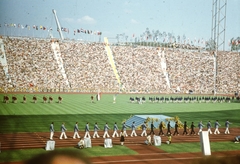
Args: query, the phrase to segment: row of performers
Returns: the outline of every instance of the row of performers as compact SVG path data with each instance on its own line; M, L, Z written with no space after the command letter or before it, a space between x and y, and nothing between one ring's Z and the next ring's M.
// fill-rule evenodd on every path
M48 103L46 102L52 103L53 101L53 97L51 96L48 97L44 96L43 97L43 103ZM4 95L3 99L3 103L9 103L10 99L8 95ZM14 95L12 97L12 103L17 103L18 98L16 97L18 96ZM36 98L38 97L34 95L32 99L33 101L33 103L37 103L38 98ZM58 96L58 103L62 103L63 98L60 96ZM27 101L27 99L25 95L23 97L23 103L26 103Z
M215 97L217 96L211 97L188 97L190 96L184 97L179 96L177 97L149 97L149 102L180 102L230 102L231 100L231 98L229 97ZM130 97L130 102L136 102L140 103L142 102L146 102L146 98L144 97ZM235 99L239 101L240 99L238 96L237 98ZM232 101L234 98L233 96Z

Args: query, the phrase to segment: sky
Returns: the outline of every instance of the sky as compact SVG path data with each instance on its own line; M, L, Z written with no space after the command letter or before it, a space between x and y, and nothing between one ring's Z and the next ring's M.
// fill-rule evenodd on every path
M161 33L165 32L177 37L179 35L182 40L184 34L188 40L208 40L211 38L212 20L212 0L125 0L51 0L0 0L0 35L40 37L47 38L51 34L56 38L60 38L52 10L56 10L57 16L61 26L67 29L67 33L63 31L64 38L83 40L88 40L99 41L99 35L90 35L83 33L77 33L77 29L89 30L93 32L102 32L101 39L108 37L110 42L117 42L116 36L120 34L119 40L125 40L128 35L128 41L132 41L136 38L140 38L148 27L150 32L158 30ZM235 38L240 36L240 16L239 12L240 6L240 0L228 0L227 2L225 42L229 42L230 38ZM33 25L40 27L44 26L47 30L39 30L33 29ZM15 28L11 26L7 28L6 24L16 24ZM27 24L30 28L25 28ZM76 31L75 36L73 31Z

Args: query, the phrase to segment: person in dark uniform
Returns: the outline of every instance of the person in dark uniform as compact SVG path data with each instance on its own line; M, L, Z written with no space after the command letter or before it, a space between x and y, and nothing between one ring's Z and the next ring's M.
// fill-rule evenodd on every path
M159 125L159 135L163 135L164 137L163 128L163 122L161 121Z
M124 135L123 129L120 133L120 140L122 147L124 145L125 137L125 133Z
M149 134L149 135L154 134L155 134L153 129L156 127L154 126L153 122L151 122L151 130Z
M94 98L92 94L91 99L91 103L94 103Z
M194 123L193 121L191 125L191 130L190 134L192 135L193 133L195 136L194 126L195 128Z
M170 135L172 134L170 128L171 130L170 122L170 120L167 125L167 134L171 134Z
M27 99L25 95L23 97L23 103L26 103Z
M47 103L47 98L44 94L43 99L43 103Z
M53 97L51 96L49 96L49 103L52 103L53 101Z
M173 135L177 135L175 134L179 135L178 129L179 125L178 126L178 121L176 121L175 124L175 130Z
M60 96L58 96L58 103L62 103L62 99L64 99Z
M12 103L17 103L17 99L16 95L13 95L12 98Z
M33 98L33 102L36 103L37 103L37 98L34 94Z
M186 120L184 123L184 127L182 128L184 128L183 135L185 134L188 135L187 128L188 128Z

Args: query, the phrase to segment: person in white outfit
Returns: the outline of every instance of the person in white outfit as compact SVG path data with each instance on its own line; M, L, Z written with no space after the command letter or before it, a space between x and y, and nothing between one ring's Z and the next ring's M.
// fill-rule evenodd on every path
M221 126L218 122L218 120L216 120L215 125L215 129L214 134L220 134L219 129L217 129Z
M112 136L114 139L115 135L118 137L119 137L119 135L117 131L118 131L118 127L116 122L115 122L113 130L114 130L114 134L113 132Z
M152 135L148 135L146 141L144 142L148 145L152 145L151 136Z
M67 138L65 131L67 130L64 125L66 123L62 123L61 128L61 132L60 139L62 139L63 135L66 140Z
M76 139L76 135L78 139L79 137L80 139L80 137L78 133L79 129L78 127L78 123L77 121L74 127L74 132L73 139Z
M117 94L116 93L113 97L113 103L116 103Z
M87 121L87 124L85 126L85 134L84 138L88 138L86 137L91 138L89 131L90 131L89 128L89 123Z
M78 143L78 147L81 149L85 148L84 147L84 141L81 137L80 140Z
M53 121L50 125L50 140L53 140L54 130L54 123Z
M198 136L200 133L200 131L201 133L204 126L202 123L202 121L200 121L198 125L199 129Z
M94 131L93 138L97 138L95 137L99 138L98 132L99 128L97 122L96 122L94 126Z
M134 136L132 135L137 136L135 129L136 130L135 122L133 122L131 127L132 129L131 137L132 137Z
M230 134L229 129L229 125L233 123L228 122L230 121L228 120L227 119L225 123L226 131L225 129L225 134Z
M128 136L126 131L127 127L125 123L125 121L122 126L122 130L123 132L125 137L127 137Z
M207 124L208 133L211 134L212 134L211 127L211 123L210 120Z
M145 135L146 137L147 135L146 130L147 128L146 123L145 121L142 125L142 131L141 136Z
M104 133L103 138L106 138L106 136L109 137L108 131L110 128L109 129L107 122L104 127Z

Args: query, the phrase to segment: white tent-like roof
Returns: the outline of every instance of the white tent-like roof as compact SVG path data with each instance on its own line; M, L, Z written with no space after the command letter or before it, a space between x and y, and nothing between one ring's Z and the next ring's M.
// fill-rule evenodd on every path
M126 121L126 125L129 127L131 127L132 123L135 122L135 124L137 127L143 124L148 118L156 120L154 119L158 119L157 123L156 121L153 121L154 126L155 126L157 129L159 125L162 120L165 124L166 126L168 122L166 119L168 119L172 118L172 117L164 115L135 115ZM175 123L174 121L170 121L171 128L172 127L174 127ZM152 122L148 123L148 128L150 128L150 123Z

